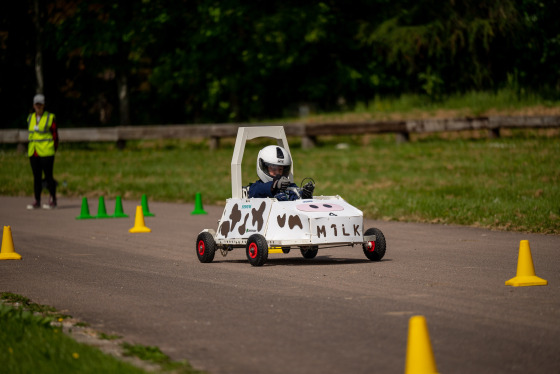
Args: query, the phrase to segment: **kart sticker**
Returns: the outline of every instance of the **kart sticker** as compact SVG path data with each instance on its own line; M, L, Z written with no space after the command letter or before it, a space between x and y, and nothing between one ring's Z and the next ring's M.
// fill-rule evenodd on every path
M297 226L301 229L303 229L303 225L299 216L295 215L290 215L288 221L288 225L291 230L292 230ZM285 225L286 219L286 214L284 214L280 216L277 216L277 220L278 224L282 229Z
M345 208L337 204L330 203L326 203L312 202L313 203L301 204L297 205L296 208L301 211L310 212L322 212L341 211Z
M362 217L358 216L350 217L332 217L319 217L311 219L310 230L315 242L341 241L360 241L362 238Z
M243 210L239 210L240 204L237 203L233 204L229 216L227 216L228 220L223 220L218 228L218 232L226 238L231 234L239 223L243 223L237 228L239 235L243 235L250 232L260 232L264 225L264 215L266 207L266 203L263 201L258 209L252 208L250 212L245 209L252 206L242 205ZM251 226L248 227L248 222L251 222ZM227 212L224 212L224 216L226 216ZM251 221L248 217L252 217Z
M252 224L254 226L256 221L258 224L257 231L261 231L262 228L264 223L263 213L264 213L266 207L266 203L262 201L261 205L258 210L253 208L251 211L252 215L253 215Z

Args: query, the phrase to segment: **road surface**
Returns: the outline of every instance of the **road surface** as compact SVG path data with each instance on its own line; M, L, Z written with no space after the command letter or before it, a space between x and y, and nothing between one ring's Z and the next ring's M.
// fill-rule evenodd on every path
M218 252L212 264L200 264L195 253L195 239L202 228L216 228L223 207L204 205L207 215L191 215L194 205L148 202L155 217L144 217L152 233L130 234L138 201L124 201L124 210L130 218L75 220L81 209L81 200L60 198L58 210L26 211L30 197L0 197L0 224L11 227L14 248L24 259L0 261L0 291L22 294L38 303L52 305L108 334L118 334L131 343L157 346L174 360L188 359L196 368L215 374L249 373L404 373L409 318L414 315L425 315L438 371L442 373L560 373L560 236L491 231L475 228L441 225L368 221L364 227L377 227L384 232L387 242L387 254L381 263L368 261L359 247L323 249L314 260L305 260L297 250L287 254L272 254L264 267L252 267L247 263L244 250L236 249L224 258ZM503 283L516 275L519 245L522 239L529 240L536 275L549 281L549 286L527 287L508 287ZM90 213L96 214L98 201L89 199ZM113 214L114 200L106 200L107 212Z

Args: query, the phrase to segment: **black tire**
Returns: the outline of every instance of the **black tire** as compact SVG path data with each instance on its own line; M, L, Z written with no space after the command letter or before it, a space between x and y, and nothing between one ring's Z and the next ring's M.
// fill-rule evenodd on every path
M288 254L290 252L291 248L289 247L281 247L282 251L284 254Z
M248 239L246 246L246 252L247 258L249 262L252 266L261 266L265 264L268 258L268 244L266 240L262 235L258 234L252 234Z
M364 234L364 236L375 235L376 237L375 241L370 243L371 247L365 243L363 245L363 250L365 255L369 260L374 261L380 261L384 257L386 250L386 242L385 238L383 234L379 229L375 228L369 228Z
M203 232L198 235L196 243L196 250L198 258L201 263L209 263L213 261L215 255L216 249L216 243L213 236L208 232Z
M308 247L300 247L300 250L303 257L307 259L312 259L316 257L318 252L318 246L310 246Z

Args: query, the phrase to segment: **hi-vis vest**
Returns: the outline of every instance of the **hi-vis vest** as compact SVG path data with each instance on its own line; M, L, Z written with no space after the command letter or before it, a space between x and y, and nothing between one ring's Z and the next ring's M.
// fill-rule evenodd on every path
M35 113L30 114L27 119L29 134L28 141L29 139L28 154L29 157L33 156L34 152L37 151L37 154L42 157L48 156L52 156L55 154L55 150L53 136L50 130L55 117L55 115L46 111L45 111L41 117L41 118L38 124Z

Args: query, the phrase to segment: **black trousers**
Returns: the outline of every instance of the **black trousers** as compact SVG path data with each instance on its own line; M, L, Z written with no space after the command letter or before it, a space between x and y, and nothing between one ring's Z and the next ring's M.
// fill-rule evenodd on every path
M44 173L45 179L50 195L54 202L56 202L56 183L53 177L54 161L54 156L40 157L35 157L33 156L29 158L33 174L34 182L34 190L35 200L39 203L41 202L42 182L43 173Z

